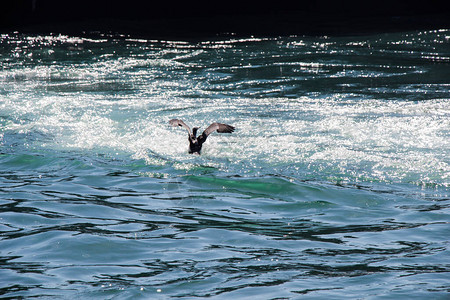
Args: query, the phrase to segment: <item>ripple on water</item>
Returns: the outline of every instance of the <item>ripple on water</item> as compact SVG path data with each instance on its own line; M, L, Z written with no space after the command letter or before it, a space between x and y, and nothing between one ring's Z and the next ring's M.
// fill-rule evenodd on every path
M306 37L227 39L194 43L144 40L108 35L92 38L51 35L47 36L1 35L0 108L0 278L0 294L5 297L160 298L174 297L245 298L294 298L305 296L312 298L434 298L447 296L449 289L448 230L449 144L450 112L446 62L448 58L448 30L351 37ZM187 155L187 132L168 125L170 118L183 118L189 125L205 127L216 120L237 127L232 135L211 134L200 156Z

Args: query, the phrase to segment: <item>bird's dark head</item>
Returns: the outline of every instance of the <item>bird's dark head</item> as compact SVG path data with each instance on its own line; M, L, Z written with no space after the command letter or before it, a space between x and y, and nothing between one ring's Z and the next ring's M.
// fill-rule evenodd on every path
M197 130L200 128L198 127L193 127L193 129L192 129L194 137L198 136L197 135Z

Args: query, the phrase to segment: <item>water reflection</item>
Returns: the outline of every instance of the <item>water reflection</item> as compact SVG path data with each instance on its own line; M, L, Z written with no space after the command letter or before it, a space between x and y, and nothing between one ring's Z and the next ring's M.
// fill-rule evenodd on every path
M133 298L184 297L249 298L293 298L303 295L320 298L350 298L416 295L423 298L445 295L449 286L445 280L449 270L447 252L448 170L448 90L445 83L448 31L441 31L352 38L320 38L233 39L193 43L140 40L104 35L99 40L64 36L28 37L17 34L1 36L0 107L0 228L1 296L12 298L31 297ZM175 116L203 124L217 118L236 125L237 135L226 140L210 140L201 157L188 156L184 147L172 144L182 134L169 128L166 121Z

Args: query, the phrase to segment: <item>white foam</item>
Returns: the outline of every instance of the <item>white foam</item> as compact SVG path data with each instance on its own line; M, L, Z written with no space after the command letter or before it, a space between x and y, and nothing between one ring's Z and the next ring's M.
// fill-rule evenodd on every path
M232 93L235 88L239 91L230 98L211 91L204 74L190 76L191 68L201 68L198 58L208 53L187 43L167 43L169 49L145 49L127 56L117 56L111 53L104 53L93 63L41 65L37 64L11 65L0 72L1 88L8 94L0 100L0 111L11 118L4 129L20 132L38 131L50 137L40 146L58 149L75 149L97 152L124 153L135 159L144 159L149 165L163 165L173 161L176 169L189 169L199 163L217 167L231 173L270 172L272 168L282 173L287 168L301 178L306 171L318 174L338 174L350 180L364 180L404 182L427 182L450 186L450 128L450 99L439 99L423 101L409 101L375 99L359 99L339 94L312 95L294 98L272 98L264 95L282 91L281 85L289 83L290 78L276 78L268 81L275 87L255 89L258 99L246 88L247 97L240 96L242 85L257 86L262 80L252 78L232 82L233 72L263 68L267 66L301 68L319 73L330 67L348 68L345 63L291 62L256 63L249 66L214 66L205 70L220 78L222 71L226 71L224 90ZM204 128L215 120L236 126L236 132L230 135L213 134L204 145L202 157L187 155L187 135L184 130L170 127L167 122L174 117L185 119L190 125ZM288 42L287 47L307 47L324 48L334 46L333 42L327 39L314 43L304 40ZM269 41L262 38L201 43L206 49L215 45L231 45ZM31 39L32 43L88 43L92 41L61 37L55 38ZM109 84L113 87L119 86L117 94L97 87ZM343 42L351 47L367 46L367 42ZM414 73L414 67L394 66ZM378 66L380 70L392 67ZM125 93L128 86L132 93ZM365 68L354 64L353 68ZM344 72L341 76L353 76Z

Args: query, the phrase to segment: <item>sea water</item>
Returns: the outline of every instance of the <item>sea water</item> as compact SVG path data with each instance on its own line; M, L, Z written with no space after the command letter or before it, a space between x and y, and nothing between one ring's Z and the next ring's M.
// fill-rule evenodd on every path
M380 34L354 37L317 37L243 38L229 37L188 42L138 39L123 35L100 33L88 36L2 34L0 41L0 296L8 298L155 299L180 298L261 299L331 298L372 299L443 299L450 296L450 30L438 30ZM187 130L167 124L174 117L203 130L214 121L236 126L233 134L212 133L203 147L202 156L188 154Z

